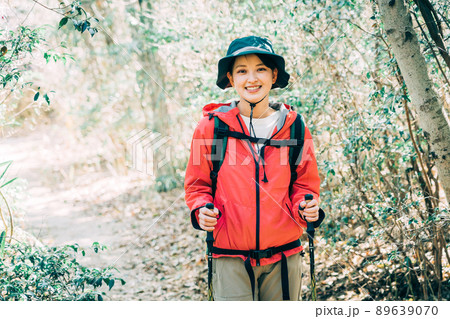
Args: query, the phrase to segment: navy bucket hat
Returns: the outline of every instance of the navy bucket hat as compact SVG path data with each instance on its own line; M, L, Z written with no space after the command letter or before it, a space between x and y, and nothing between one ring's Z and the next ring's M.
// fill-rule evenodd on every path
M236 57L249 54L263 54L270 57L278 70L278 74L276 82L272 86L272 88L283 88L287 86L290 76L285 70L285 61L282 56L275 54L271 43L268 39L255 36L246 37L235 39L230 45L227 51L227 55L219 60L218 67L218 77L216 83L222 90L231 86L227 74L231 63L233 62Z

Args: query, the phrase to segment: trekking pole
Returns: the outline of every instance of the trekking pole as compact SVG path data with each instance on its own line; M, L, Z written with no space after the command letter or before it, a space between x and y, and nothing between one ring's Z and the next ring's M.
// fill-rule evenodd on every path
M207 247L208 270L208 301L213 301L212 286L212 251L214 239L212 231L208 231L206 239ZM213 210L215 206L211 203L207 203L205 207L208 209Z
M311 298L313 301L317 301L316 284L315 271L314 250L314 235L315 231L313 223L307 221L307 231L309 242L310 264L311 289ZM306 196L305 194L305 199L306 203L307 203L313 199L313 195L311 194L307 194Z

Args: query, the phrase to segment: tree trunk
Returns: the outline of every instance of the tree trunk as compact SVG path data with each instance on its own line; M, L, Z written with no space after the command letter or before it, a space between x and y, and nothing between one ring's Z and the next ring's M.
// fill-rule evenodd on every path
M419 43L415 32L413 28L411 16L405 5L404 0L378 0L381 17L387 37L407 86L412 103L418 115L419 126L423 129L425 137L430 140L432 149L432 154L435 158L439 175L439 179L448 200L450 199L450 125L448 117L443 108L443 104L433 87L433 83L428 74L424 57L421 53Z
M165 77L164 70L162 66L163 62L159 56L157 50L157 46L150 42L144 45L144 52L138 57L141 63L148 82L146 86L148 93L144 98L150 102L149 113L145 112L150 123L145 124L154 133L146 145L146 158L149 162L146 163L146 173L153 176L157 183L156 188L160 191L164 191L169 190L175 186L171 181L175 181L175 170L173 166L173 143L170 135L172 131L170 126L169 103L167 100L170 98L164 88L165 84ZM154 20L141 15L141 22L147 25L148 30L154 30L153 26ZM149 1L144 5L140 3L146 12L152 15L154 2Z

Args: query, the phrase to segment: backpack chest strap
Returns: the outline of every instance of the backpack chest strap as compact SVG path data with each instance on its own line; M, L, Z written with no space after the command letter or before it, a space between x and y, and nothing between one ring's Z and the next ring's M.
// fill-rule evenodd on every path
M214 133L219 137L231 137L242 140L247 140L252 143L264 144L266 146L271 146L279 148L280 147L301 147L303 144L303 139L296 139L282 140L272 139L253 137L240 132L231 131L227 128L219 127L214 128Z

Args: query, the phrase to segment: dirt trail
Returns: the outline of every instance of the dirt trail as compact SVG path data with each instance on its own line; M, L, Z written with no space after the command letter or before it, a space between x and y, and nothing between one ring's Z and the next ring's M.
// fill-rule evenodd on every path
M114 170L103 169L95 162L98 145L80 145L60 127L48 125L23 136L11 137L0 141L0 162L14 160L7 178L19 177L28 181L27 198L21 204L25 213L19 226L47 245L78 244L87 250L94 241L106 245L108 249L97 254L91 253L78 259L81 264L98 268L114 265L121 272L117 275L127 282L124 286L116 286L106 295L112 300L200 300L205 298L205 268L202 240L189 224L188 215L184 202L183 189L176 189L168 193L158 194L149 187L148 178L132 170L125 176L116 175Z

